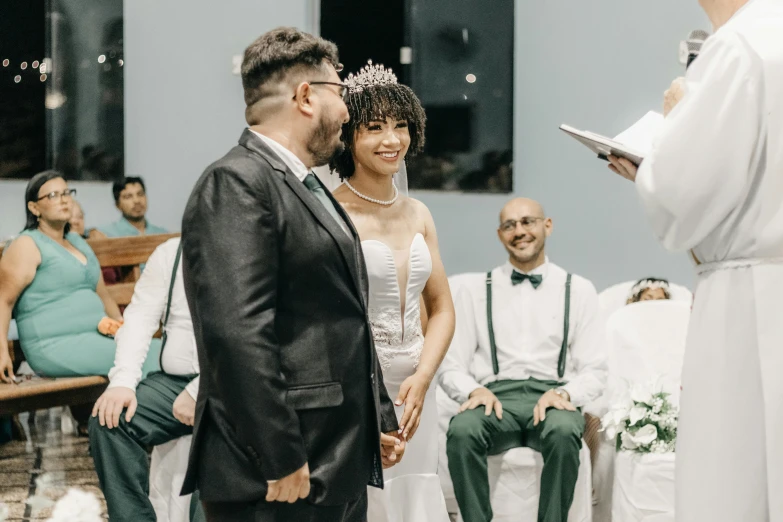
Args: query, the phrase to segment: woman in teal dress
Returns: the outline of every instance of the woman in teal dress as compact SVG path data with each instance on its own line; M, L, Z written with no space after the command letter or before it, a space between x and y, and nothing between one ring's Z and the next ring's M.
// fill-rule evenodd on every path
M99 333L97 327L104 316L118 320L122 319L118 306L110 296L102 279L99 263L86 241L76 233L69 232L68 222L72 214L74 192L57 171L45 171L31 178L26 191L27 223L24 232L8 246L0 259L0 379L8 382L13 376L7 345L8 329L12 314L17 322L21 346L28 363L37 374L48 377L69 377L91 375L107 375L114 363L115 341ZM160 342L152 344L143 372L157 371Z

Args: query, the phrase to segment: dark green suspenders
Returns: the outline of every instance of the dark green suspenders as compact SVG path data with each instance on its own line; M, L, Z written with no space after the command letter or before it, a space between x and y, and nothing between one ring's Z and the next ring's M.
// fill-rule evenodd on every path
M497 356L497 351L493 326L492 301L492 274L490 270L486 275L486 296L487 322L490 346L493 370L495 376L499 373L499 368Z
M182 243L180 242L177 251L171 276L170 284L168 293L166 309L163 321L163 330L159 363L161 371L166 372L163 368L163 352L166 344L167 338L166 326L169 318L173 291L176 279L177 271L181 256L182 250Z
M571 284L572 275L569 273L567 276L565 291L564 328L563 339L558 364L558 377L562 379L564 375L566 367L566 361L568 345L568 338L570 326L570 306Z
M565 371L568 346L568 338L570 326L570 302L572 274L568 273L565 288L564 332L558 364L558 377L563 378ZM486 273L487 322L491 354L493 371L496 376L499 372L499 368L493 323L492 304L492 271Z

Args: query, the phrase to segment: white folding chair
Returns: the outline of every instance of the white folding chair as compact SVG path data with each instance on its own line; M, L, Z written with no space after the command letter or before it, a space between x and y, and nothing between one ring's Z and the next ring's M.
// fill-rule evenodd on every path
M517 522L521 520L535 520L537 517L540 486L540 478L543 462L541 454L529 448L520 447L488 458L491 503L495 522ZM451 418L458 413L459 404L451 399L439 385L436 394L439 422L439 462L438 471L444 495L450 513L459 513L448 468L448 461L446 453L446 435ZM573 501L568 518L568 522L592 522L591 489L591 467L589 450L584 442L580 454L580 467ZM468 273L448 277L453 296L464 283L478 280L484 281L485 273Z

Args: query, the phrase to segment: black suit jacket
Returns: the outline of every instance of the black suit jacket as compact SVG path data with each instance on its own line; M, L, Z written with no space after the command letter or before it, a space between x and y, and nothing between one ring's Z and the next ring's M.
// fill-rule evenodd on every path
M350 232L349 236L308 189L261 139L246 129L237 146L205 170L191 194L183 217L182 236L185 291L193 319L201 373L193 440L183 494L199 488L202 501L257 501L266 495L268 480L281 479L309 462L312 488L309 502L322 505L343 504L360 496L369 484L383 487L378 434L398 429L394 407L383 384L368 317L368 282L359 237L341 206L332 200Z

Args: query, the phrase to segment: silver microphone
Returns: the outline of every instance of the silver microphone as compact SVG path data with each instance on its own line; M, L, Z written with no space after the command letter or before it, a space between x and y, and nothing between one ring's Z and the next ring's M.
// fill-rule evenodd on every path
M704 43L708 39L710 35L707 31L701 30L692 30L689 34L686 40L680 42L679 55L679 61L681 65L685 65L686 70L699 54Z

